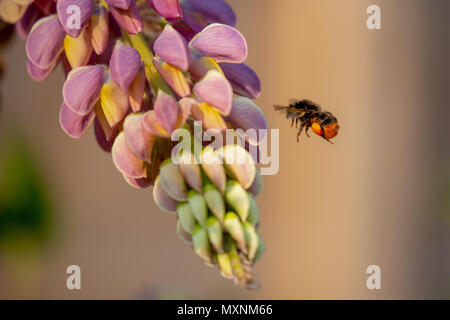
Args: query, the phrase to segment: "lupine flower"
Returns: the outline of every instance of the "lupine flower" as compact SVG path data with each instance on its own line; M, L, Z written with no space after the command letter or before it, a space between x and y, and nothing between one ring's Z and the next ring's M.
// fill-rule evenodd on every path
M136 0L107 0L103 1L79 0L0 0L0 8L17 8L1 11L0 17L17 22L16 31L26 38L27 69L33 80L42 81L47 78L60 62L67 76L63 88L59 118L62 129L72 138L80 139L93 123L95 136L100 147L111 154L113 163L128 184L134 188L142 189L152 186L155 201L163 211L177 213L177 232L182 239L192 244L194 250L208 265L218 265L222 275L248 287L255 287L256 283L252 274L252 266L264 252L264 244L257 230L259 223L259 211L254 198L261 193L263 183L252 156L242 147L231 143L218 150L204 144L200 155L185 150L178 165L170 159L174 144L170 139L177 129L192 131L194 121L201 121L203 129L212 129L224 133L226 129L244 130L244 146L257 145L265 138L265 133L256 130L269 128L262 110L251 100L260 94L261 86L258 76L245 62L248 52L246 38L235 28L236 17L230 6L223 0L148 0L137 5ZM79 29L68 25L70 18L69 5L77 5L81 12ZM237 155L244 157L244 163L232 161Z

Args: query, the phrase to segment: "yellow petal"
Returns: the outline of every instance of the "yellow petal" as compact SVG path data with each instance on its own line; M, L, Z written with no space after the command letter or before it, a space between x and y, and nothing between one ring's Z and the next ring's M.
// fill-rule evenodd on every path
M133 81L130 86L128 94L129 94L129 99L130 105L133 111L134 112L138 112L140 111L142 107L142 103L144 95L145 87L145 72L143 68L138 72L138 73Z
M190 95L191 91L189 83L184 74L180 69L166 62L165 62L158 58L154 58L153 61L154 65L165 81L180 97L185 97Z
M112 79L108 79L101 89L101 105L106 119L110 126L113 127L121 121L122 121L128 111L129 107L128 94L120 89L115 83Z
M192 105L191 111L195 119L202 122L203 127L206 129L213 129L224 130L228 127L219 112L209 104L203 102L196 105Z
M88 62L90 58L93 51L90 38L89 32L85 29L84 29L78 38L73 38L68 35L67 34L64 40L64 47L66 56L68 61L72 68L75 68L81 66L85 66Z

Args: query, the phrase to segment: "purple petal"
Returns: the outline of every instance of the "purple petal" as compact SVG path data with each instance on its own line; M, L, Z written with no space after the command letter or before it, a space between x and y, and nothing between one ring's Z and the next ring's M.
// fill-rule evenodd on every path
M260 108L251 100L247 98L243 97L239 97L234 99L232 109L230 114L225 120L230 123L236 128L240 128L246 131L249 129L255 129L254 132L247 132L246 139L253 145L257 144L265 138L267 134L268 124L267 120L264 114ZM259 130L265 130L261 132Z
M169 21L173 21L179 19L183 17L182 11L180 5L180 1L178 0L147 0L148 3L163 17L167 20Z
M135 1L131 1L130 6L127 10L123 10L118 8L110 7L110 11L112 15L118 24L127 32L131 34L137 34L143 30L143 22L138 8Z
M248 51L246 41L243 35L237 30L231 26L220 24L211 24L205 28L195 37L194 37L190 43L190 47L205 56L211 57L217 61L215 62L222 62L241 63L246 60Z
M121 41L117 41L115 48L111 57L109 68L110 66L111 77L122 90L127 91L139 71L141 63L141 58L139 52L135 49L125 45Z
M61 25L68 35L75 38L79 36L81 32L88 23L90 17L94 9L93 0L58 0L56 7L59 21ZM80 25L76 27L74 18L78 13L80 16Z
M230 114L233 101L233 91L231 86L227 79L221 74L217 70L212 70L207 73L203 79L194 86L194 91L197 96L201 99L214 107L222 114L226 116Z
M172 26L168 24L160 35L156 40L153 46L155 53L161 58L165 61L175 66L184 71L187 71L189 67L190 55L188 45L186 41L181 34L176 31Z
M177 20L179 21L172 22L172 24L173 28L179 32L188 42L192 40L192 39L197 33L193 30L185 23L181 20Z
M146 167L145 162L137 158L131 151L128 147L126 143L125 136L122 131L117 137L112 148L112 153L113 161L116 166L121 173L129 177L134 178L146 178Z
M90 124L95 116L95 112L92 112L87 115L81 116L77 114L72 111L63 103L63 104L60 110L60 114L59 118L62 129L71 137L77 139L81 138L86 132Z
M126 117L124 124L124 130L126 141L129 147L136 157L149 163L151 163L152 152L154 137L150 134L143 128L142 123L144 119L144 114L131 114Z
M135 2L133 1L135 0L105 0L108 4L116 8L117 8L121 9L126 10L130 7L131 1Z
M41 69L28 60L27 63L27 70L32 79L38 82L40 82L46 79L52 72L57 64L58 61L55 61L53 65L52 65L47 69Z
M159 90L156 100L154 104L154 110L156 118L159 123L167 132L171 133L177 128L177 124L179 113L179 107L177 101L171 96L167 94L163 91Z
M260 95L261 91L261 83L259 78L255 72L251 68L245 64L220 63L220 66L227 78L230 82L233 88L235 93L252 99L256 99Z
M177 206L178 205L177 201L170 197L161 185L160 181L160 177L158 176L155 181L153 192L154 199L159 208L164 211L170 213L176 212Z
M247 189L253 196L254 197L256 197L261 194L264 188L264 184L262 174L261 176L260 170L256 170L256 172L254 180L251 186Z
M124 175L124 178L128 184L134 188L139 189L144 189L149 187L153 184L152 183L151 179L147 177L145 178L134 178Z
M105 67L97 65L93 66L79 67L72 70L69 74L63 88L63 93L64 101L69 108L74 112L80 115L86 115L91 112L100 96L100 90L105 80L106 74Z
M58 19L56 15L52 15L41 19L35 23L26 40L26 50L28 58L34 65L41 69L47 69L54 63L61 53L63 49L65 34L59 23Z
M202 0L183 0L181 3L183 14L183 20L188 25L196 32L198 32L208 25L214 23L219 23L229 25L234 27L236 24L236 16L232 8L223 0L210 0L206 1Z
M94 121L94 130L96 138L97 141L100 147L106 152L110 153L115 140L112 136L109 140L107 138L100 122L97 116Z

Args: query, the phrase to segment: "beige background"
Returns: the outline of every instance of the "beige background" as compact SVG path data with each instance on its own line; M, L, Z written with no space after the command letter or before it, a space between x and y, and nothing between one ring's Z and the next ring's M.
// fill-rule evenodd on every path
M256 292L245 291L220 277L217 270L205 267L188 246L176 238L176 217L162 213L154 206L151 190L137 191L128 186L114 167L110 156L97 147L92 130L81 141L72 140L59 128L58 115L63 77L59 69L44 83L36 84L26 75L24 42L18 38L4 54L9 70L2 84L3 108L0 120L0 133L15 122L26 131L57 199L58 233L45 253L0 262L0 298L92 298L107 299L151 298L179 294L194 298L330 299L335 298L408 298L449 297L449 226L442 218L443 209L434 201L440 182L448 172L449 144L447 127L449 96L448 1L282 0L229 0L238 15L238 27L247 38L250 52L248 62L261 76L264 91L257 102L265 112L272 128L280 128L280 170L277 175L265 177L265 189L258 202L262 210L261 231L267 245L267 253L255 268L263 288ZM271 109L272 104L286 104L290 98L309 98L323 105L338 117L342 129L332 146L315 136L297 143L295 129L289 128L289 122ZM382 7L382 31L369 31L366 27L366 7L374 2ZM75 263L82 268L82 291L67 291L65 268ZM382 267L382 291L369 291L366 287L366 266L376 264Z

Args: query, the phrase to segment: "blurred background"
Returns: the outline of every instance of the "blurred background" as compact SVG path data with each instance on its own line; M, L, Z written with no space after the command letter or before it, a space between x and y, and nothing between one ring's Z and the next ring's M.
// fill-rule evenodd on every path
M208 268L176 234L176 217L161 212L153 202L151 190L137 191L128 186L114 167L110 155L98 149L92 130L79 141L70 139L59 126L58 114L62 99L63 72L59 70L43 83L34 83L27 74L24 41L15 36L8 45L0 48L4 71L1 82L0 143L0 298L53 299L146 299L183 297L197 299L349 299L450 298L450 137L448 121L450 117L450 30L449 26L450 4L449 0L340 0L228 0L238 14L238 28L247 38L250 53L248 62L261 76L264 91L257 102L265 112L271 128L280 128L280 171L276 176L265 176L265 190L257 200L261 210L261 232L267 247L266 254L256 266L256 273L263 287L258 291L246 291L221 278L217 269ZM272 104L287 104L290 98L309 98L323 105L340 120L341 130L333 146L316 136L296 142L296 132L285 118L273 111ZM81 266L81 290L68 291L66 287L66 267L73 264ZM368 31L366 9L371 3L381 6L382 30ZM381 290L368 290L366 269L370 264L381 267Z

